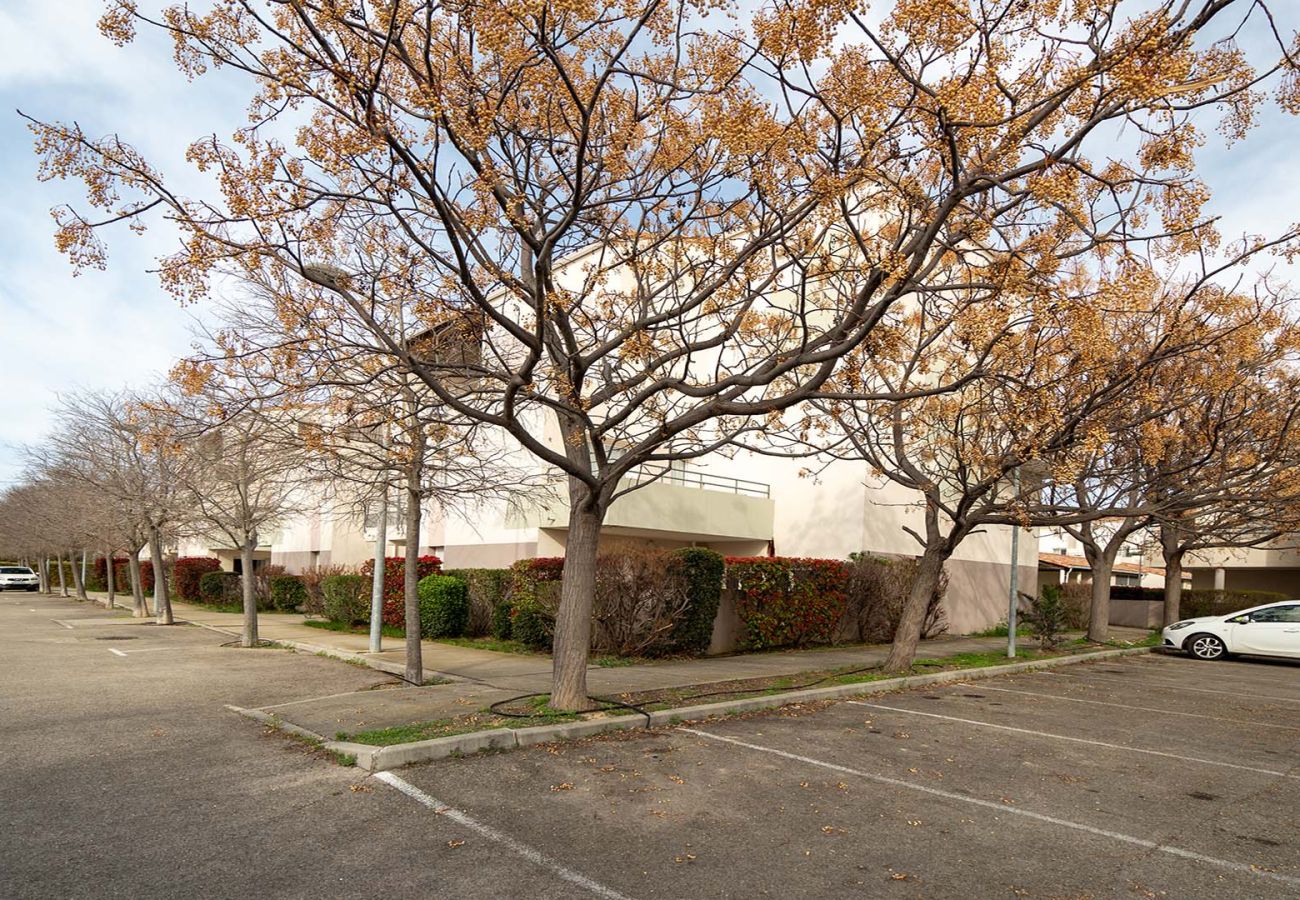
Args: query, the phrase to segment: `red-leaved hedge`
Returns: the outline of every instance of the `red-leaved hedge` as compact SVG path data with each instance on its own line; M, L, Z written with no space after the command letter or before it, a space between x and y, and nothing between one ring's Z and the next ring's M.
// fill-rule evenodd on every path
M128 561L124 558L114 558L114 588L117 593L131 593ZM141 578L144 594L152 594L154 586L152 563L146 560L141 562ZM95 560L94 564L96 584L101 585L106 589L107 581L107 571L105 558L101 557Z
M175 560L172 572L172 583L175 593L175 599L183 602L194 603L201 602L200 583L203 574L219 570L221 566L217 559L210 557L180 557Z
M384 607L383 620L385 624L398 628L405 628L404 576L405 572L405 557L387 557L385 561L384 578ZM441 572L441 558L431 555L418 557L417 564L417 578L421 579ZM367 559L362 566L362 575L369 579L373 579L374 567L373 559Z
M750 649L829 643L848 603L847 587L848 563L840 560L786 557L729 557L725 559L727 580L737 591L737 612L745 627L744 645Z

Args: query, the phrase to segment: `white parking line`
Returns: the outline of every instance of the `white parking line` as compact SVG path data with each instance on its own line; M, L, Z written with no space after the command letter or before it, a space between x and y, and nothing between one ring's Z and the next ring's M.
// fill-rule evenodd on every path
M1144 674L1142 678L1141 686L1177 691L1185 691L1210 694L1231 696L1241 699L1264 700L1289 703L1300 704L1300 698L1281 697L1256 694L1245 689L1238 691L1225 691L1210 689L1189 687L1165 681L1154 681ZM1083 674L1069 673L1053 670L1042 673L1063 677L1080 679L1088 676ZM1091 672L1090 675L1105 675L1109 673ZM1112 683L1114 679L1103 679Z
M680 728L681 731L712 740L727 743L833 771L851 775L877 783L994 810L1000 813L1010 815L1086 833L1181 858L1193 860L1217 867L1295 886L1300 886L1300 878L1264 870L1254 865L1217 858L1189 850L1020 808L878 774L871 773L793 753L689 728Z
M351 696L358 694L366 694L373 693L373 689L362 689L362 690L339 693L317 697L313 697L295 701L289 701L270 705L257 708L265 711L284 707L330 699ZM385 674L377 670L376 670L377 674Z
M613 900L631 900L627 896L569 868L538 850L513 838L473 818L466 813L442 803L390 771L375 773L375 778L388 784L436 813L478 833L492 841L503 845L522 857L597 896Z
M1288 778L1300 779L1300 775L1291 772L1267 769L1187 756L1161 751L1140 748L1089 739L1057 734L957 717L853 700L846 703L905 714L932 718L964 724L1101 747L1129 752L1175 759L1184 761Z
M50 621L54 622L60 625L65 628L69 629L73 629L74 626L65 622L58 620L51 619Z
M1250 726L1252 728L1259 727L1300 731L1300 726L1285 725L1191 713L1158 708L1146 707L1051 694L1031 691L994 687L984 683L979 683L978 690L988 690L1065 701L1155 713L1162 715L1198 718Z
M109 652L123 658L127 658L127 654L124 652L115 648L109 648Z
M189 649L185 647L156 647L154 648L140 648L127 650L122 652L129 654L131 653L150 652L158 652L177 651Z

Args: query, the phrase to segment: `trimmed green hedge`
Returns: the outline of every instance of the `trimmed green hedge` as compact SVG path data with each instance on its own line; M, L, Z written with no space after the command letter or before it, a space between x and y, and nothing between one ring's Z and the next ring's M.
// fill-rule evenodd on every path
M511 569L481 568L446 569L441 573L464 581L468 591L469 615L464 634L477 637L496 633L495 617L497 609L506 597L512 576Z
M672 634L672 643L675 650L682 653L699 654L707 650L712 638L714 623L720 603L725 573L724 557L715 551L703 548L682 548L672 553L673 560L681 566L688 584L689 607L685 616L677 622Z
M1228 615L1242 609L1284 601L1291 599L1288 595L1276 592L1260 591L1237 591L1191 590L1183 589L1181 597L1179 614L1181 618Z
M321 589L324 596L325 615L329 620L349 627L369 623L370 619L372 579L359 575L344 574L329 576L321 580Z
M442 575L429 575L419 582L419 606L421 633L422 637L433 639L445 637L458 637L464 634L469 620L470 610L468 587L463 579Z
M292 575L281 575L272 577L269 582L269 599L273 608L283 611L293 611L308 601L308 594L306 586L299 577Z
M198 602L210 605L223 605L242 601L240 578L237 574L218 570L203 573L199 578L198 593Z

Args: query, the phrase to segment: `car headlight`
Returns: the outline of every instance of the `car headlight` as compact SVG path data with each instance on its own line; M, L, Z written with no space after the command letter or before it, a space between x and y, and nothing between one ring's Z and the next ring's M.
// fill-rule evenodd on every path
M1177 630L1189 627L1193 625L1193 621L1187 620L1189 621L1179 621L1169 626L1169 630Z

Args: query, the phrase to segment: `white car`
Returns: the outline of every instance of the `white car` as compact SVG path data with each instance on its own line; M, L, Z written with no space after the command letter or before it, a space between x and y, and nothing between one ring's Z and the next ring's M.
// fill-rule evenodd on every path
M33 570L27 567L19 566L0 566L0 590L17 590L36 591L39 587L39 578Z
M1217 660L1233 654L1285 657L1300 659L1300 601L1285 601L1239 611L1225 616L1203 617L1179 621L1163 629L1162 644L1166 649L1179 649L1201 660Z

